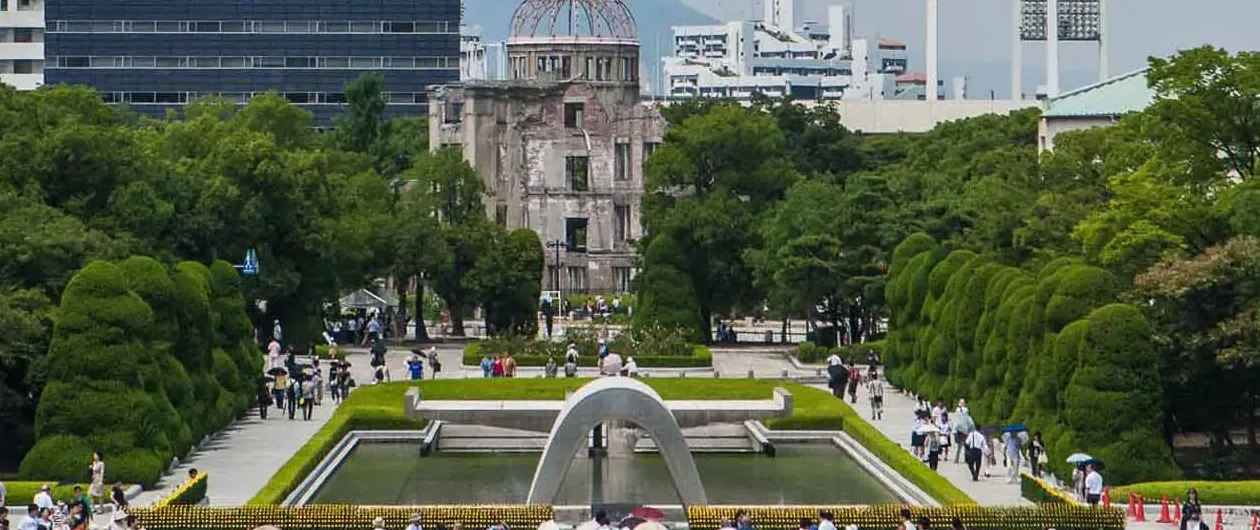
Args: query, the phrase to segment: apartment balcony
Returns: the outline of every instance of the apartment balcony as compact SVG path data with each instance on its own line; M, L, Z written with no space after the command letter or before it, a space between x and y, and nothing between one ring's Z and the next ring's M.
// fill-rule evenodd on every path
M43 74L22 74L0 73L0 83L8 85L20 90L33 90L43 85L44 78Z
M6 42L0 42L0 60L44 60L44 43L40 42L24 42L20 43Z
M0 27L13 28L45 28L45 14L43 10L10 10L6 11L0 11Z

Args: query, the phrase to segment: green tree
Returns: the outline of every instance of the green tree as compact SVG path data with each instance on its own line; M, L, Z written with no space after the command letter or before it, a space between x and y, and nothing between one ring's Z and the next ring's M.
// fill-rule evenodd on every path
M646 196L643 203L643 222L648 235L644 244L650 246L652 238L669 234L687 254L687 272L699 303L702 338L710 340L713 317L741 305L747 307L760 302L762 297L753 284L752 267L744 260L745 250L759 246L758 222L763 214L786 190L797 177L791 166L783 157L784 138L773 118L762 112L743 108L730 102L708 106L670 129L662 144L648 161L646 172Z
M532 229L508 230L495 226L488 252L483 253L470 273L469 282L474 286L485 313L487 333L520 335L530 337L536 336L544 259L542 242Z
M655 325L683 330L689 340L699 340L708 324L700 319L699 303L687 272L687 256L672 237L664 235L652 239L644 254L644 271L636 277L637 307L634 316L635 325L644 328Z
M411 266L418 265L435 291L443 300L450 313L453 333L462 337L464 312L472 308L477 299L477 291L470 275L482 254L489 251L490 236L494 227L487 218L482 200L484 186L476 172L464 161L458 149L443 149L420 158L413 167L404 174L405 179L415 181L403 201L404 205L400 210L407 219L399 235L399 246L406 254L402 256ZM436 228L426 224L430 218L436 221Z

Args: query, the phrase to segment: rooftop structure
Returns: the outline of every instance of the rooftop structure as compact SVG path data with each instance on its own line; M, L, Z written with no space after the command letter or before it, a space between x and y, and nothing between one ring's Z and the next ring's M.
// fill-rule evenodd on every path
M1055 136L1063 132L1113 125L1127 113L1141 111L1154 102L1155 92L1147 85L1146 76L1147 69L1141 69L1094 84L1070 91L1046 100L1039 128L1039 151L1053 150Z
M719 25L673 26L674 54L663 59L664 93L670 97L723 97L746 99L757 93L777 97L790 96L801 100L888 99L904 97L896 88L895 77L906 70L906 45L887 39L869 40L853 38L851 13L845 5L830 5L826 25L809 20L796 27L793 17L794 9L790 0L766 1L765 21L734 21Z

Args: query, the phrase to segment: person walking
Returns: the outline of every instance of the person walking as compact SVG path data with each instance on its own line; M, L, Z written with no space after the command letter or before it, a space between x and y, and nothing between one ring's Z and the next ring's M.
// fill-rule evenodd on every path
M315 404L315 384L312 378L305 378L302 384L300 402L302 406L304 420L311 420L313 413L313 408Z
M857 400L857 390L861 383L861 373L854 362L850 362L848 367L849 373L848 391L851 403L856 404Z
M104 477L105 467L101 453L95 450L92 454L92 461L90 465L90 481L88 494L91 499L91 505L99 507L103 502L105 495Z
M965 461L970 472L973 481L978 481L979 476L981 469L981 461L984 455L984 450L987 443L986 437L977 429L973 429L970 433L967 434L963 444L965 455Z
M298 405L298 398L301 391L296 374L292 377L288 378L285 388L285 397L287 408L288 419L294 420Z
M1041 477L1040 469L1042 461L1045 457L1045 448L1041 432L1036 432L1031 441L1028 448L1028 462L1031 472L1034 477Z
M1019 479L1019 470L1021 462L1021 445L1018 434L1014 432L1003 433L1005 449L1004 454L1009 465L1008 470L1008 483L1016 483Z
M927 461L929 468L936 472L938 468L942 448L942 439L945 435L942 432L930 431L925 434L925 449L927 453Z
M950 451L952 444L953 428L947 413L943 413L935 425L940 430L939 437L941 447L942 457L944 460L948 461Z
M427 352L427 358L431 375L431 379L436 379L438 373L441 369L441 365L437 349L431 346Z
M871 376L868 386L868 398L870 402L871 410L871 417L874 421L882 419L882 412L884 397L884 385L877 370L872 369Z
M1199 530L1207 528L1202 521L1202 508L1196 488L1190 488L1187 493L1186 499L1181 508L1182 518L1180 522L1180 530Z
M480 367L483 373L483 378L488 378L492 376L492 373L494 362L489 355L484 355L480 363Z
M1091 506L1097 506L1101 498L1104 487L1104 483L1103 478L1096 468L1096 464L1090 463L1086 465L1085 489L1086 487L1086 501ZM1186 518L1183 511L1183 519Z
M281 356L281 343L277 340L273 339L267 344L268 358L268 368L271 369L281 366L280 360Z

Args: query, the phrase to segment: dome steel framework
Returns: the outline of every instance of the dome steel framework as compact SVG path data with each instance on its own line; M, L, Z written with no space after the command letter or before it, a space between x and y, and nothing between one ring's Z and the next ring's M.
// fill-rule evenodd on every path
M511 25L511 37L549 37L566 36L637 40L637 27L632 13L621 0L524 0L515 11Z

